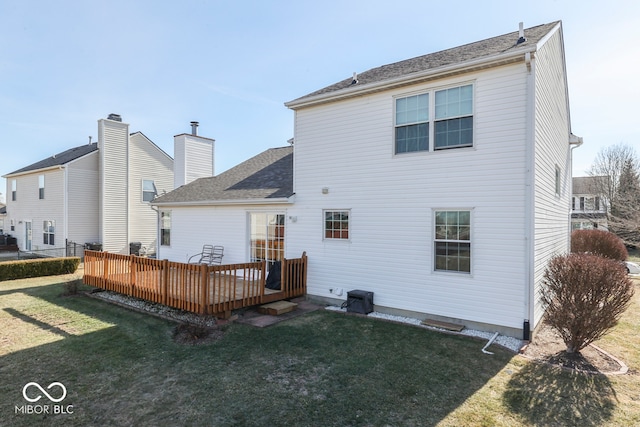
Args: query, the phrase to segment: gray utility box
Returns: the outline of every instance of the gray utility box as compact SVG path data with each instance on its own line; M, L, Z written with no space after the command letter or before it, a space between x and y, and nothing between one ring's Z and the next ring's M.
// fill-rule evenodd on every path
M366 291L360 290L352 290L347 293L347 302L346 306L347 312L357 313L362 314L367 314L373 312L373 292Z

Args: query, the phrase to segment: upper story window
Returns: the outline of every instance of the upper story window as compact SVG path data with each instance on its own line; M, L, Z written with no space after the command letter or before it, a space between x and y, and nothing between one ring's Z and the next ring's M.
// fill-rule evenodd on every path
M418 95L396 99L395 133L396 137L396 153L419 151L429 150L429 93Z
M11 189L12 193L11 198L12 196L12 201L16 201L17 199L17 182L15 179L11 181Z
M45 191L45 177L44 175L40 175L38 176L39 190L39 199L44 199Z
M324 213L324 235L325 239L342 239L349 240L349 222L350 212L347 210L326 210Z
M555 191L556 195L560 196L561 194L561 172L560 168L556 165L555 170Z
M156 197L157 193L154 181L152 180L143 180L142 183L142 188L143 186L142 192L143 196L142 197L143 202L150 202Z
M440 90L435 90L421 94L398 98L395 99L395 154L411 152L437 150L473 146L473 85L467 85ZM433 148L430 147L430 140L434 141ZM434 118L430 117L430 111L434 112ZM434 125L429 125L432 120Z
M473 146L473 89L471 84L465 86L436 91L435 96L435 149L440 149Z

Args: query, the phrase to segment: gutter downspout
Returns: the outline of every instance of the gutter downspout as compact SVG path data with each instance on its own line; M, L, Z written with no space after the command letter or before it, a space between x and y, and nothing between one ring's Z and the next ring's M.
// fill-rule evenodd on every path
M64 165L60 165L59 168L63 174L63 183L64 187L63 192L63 216L64 230L65 252L65 257L67 254L67 246L66 242L68 241L69 233L68 203L68 168Z
M156 246L155 251L156 255L156 259L161 259L159 258L160 254L160 209L154 205L150 205L151 209L156 212Z
M569 224L568 247L571 248L571 233L572 229L571 218L573 195L573 149L580 147L583 143L583 138L570 133L569 137L570 153L570 164L571 170L570 177L571 177L569 185L569 193L571 196L571 200L569 208L569 219L568 217Z
M535 66L535 60L528 54L525 61L527 72L527 104L525 148L525 231L524 241L525 249L524 277L523 340L529 340L531 324L535 327L535 297L534 293L535 255L535 134L535 74L533 70Z

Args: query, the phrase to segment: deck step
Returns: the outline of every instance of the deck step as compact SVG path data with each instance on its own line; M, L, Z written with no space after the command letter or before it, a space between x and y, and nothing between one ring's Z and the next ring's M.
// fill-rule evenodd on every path
M429 319L422 320L423 325L434 327L451 331L460 332L465 326L446 322Z
M287 301L277 301L272 303L266 304L259 307L259 312L263 314L275 315L275 316L290 312L297 308L298 304Z

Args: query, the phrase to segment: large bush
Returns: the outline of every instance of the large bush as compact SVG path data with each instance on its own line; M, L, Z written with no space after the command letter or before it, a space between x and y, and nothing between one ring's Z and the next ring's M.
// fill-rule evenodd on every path
M628 257L628 253L623 241L617 236L611 232L595 229L590 230L576 230L571 233L571 253L588 253L598 255L607 258L620 261L625 261Z
M546 306L546 321L558 331L567 347L567 353L575 353L601 337L616 324L620 316L627 308L633 295L634 288L626 273L624 266L619 261L603 258L596 255L584 253L575 253L552 258L545 272L540 296L542 301Z
M76 257L68 257L66 258L47 258L26 260L10 261L0 263L0 281L37 277L66 274L72 273L76 271L80 263L80 258Z

